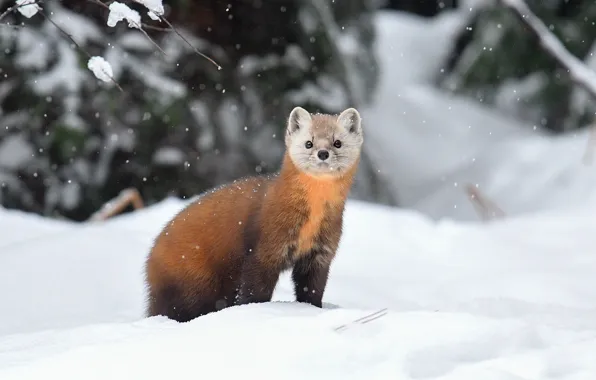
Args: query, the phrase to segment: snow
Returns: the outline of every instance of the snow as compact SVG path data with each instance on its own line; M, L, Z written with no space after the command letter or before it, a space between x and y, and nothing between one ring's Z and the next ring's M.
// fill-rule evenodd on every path
M488 224L437 222L414 212L348 201L343 239L331 272L323 310L294 302L288 273L283 275L271 303L233 307L181 324L160 317L144 318L143 263L153 239L161 227L186 203L169 198L157 205L103 222L80 225L49 220L15 211L0 210L0 253L0 297L8 307L0 315L0 379L43 379L56 375L63 379L155 379L194 373L223 379L254 377L344 379L380 378L385 379L587 379L596 374L592 353L596 350L596 257L591 253L596 242L594 210L529 215ZM363 324L354 321L387 307L387 314Z
M155 20L154 16L163 16L164 12L164 8L162 2L162 0L135 0L136 2L145 6L150 11L149 13L151 18ZM153 13L153 16L151 16L151 13Z
M153 156L153 162L160 165L174 166L182 164L184 162L185 156L183 152L179 148L175 147L170 147L166 146L160 148L156 150Z
M518 0L499 0L504 4L516 12L521 19L525 20L526 25L538 36L539 43L561 64L566 68L571 76L576 82L584 87L594 95L596 96L596 72L585 66L584 62L579 59L569 52L562 43L537 16L533 14L525 2Z
M316 83L310 80L303 83L301 87L295 90L288 91L288 99L294 104L306 104L313 103L320 104L328 109L339 109L348 102L347 95L345 91L345 87L336 78L322 74L316 77Z
M85 46L91 42L100 43L105 42L103 39L102 32L98 26L92 23L84 16L76 13L64 7L52 3L51 10L52 20L74 39L80 46Z
M43 34L36 30L31 28L23 28L17 35L17 40L16 58L15 62L20 66L26 68L43 69L47 65L51 55L50 48L47 43L41 42L43 39Z
M57 39L56 44L58 62L56 62L50 70L41 73L33 77L32 81L32 86L37 94L50 95L59 89L63 89L70 93L78 93L84 79L84 75L79 66L79 59L77 50L72 49L68 40L62 39ZM53 28L53 33L58 33L55 28ZM76 110L71 110L71 112L76 112Z
M107 21L107 25L111 27L115 27L118 22L126 19L128 22L128 26L132 28L141 28L141 19L140 14L136 11L130 8L125 4L115 1L110 4L109 8L110 12Z
M160 18L157 14L152 11L148 11L147 13L150 18L155 21L159 21L161 20Z
M302 70L306 70L310 64L308 59L297 45L289 45L286 49L284 55L280 57L278 54L269 54L262 57L248 55L240 59L239 68L239 73L244 76L258 75L262 71L266 71L278 66L296 67Z
M73 209L79 204L81 196L81 185L75 182L71 182L63 185L63 188L61 194L61 205L67 209Z
M34 151L29 143L25 139L24 137L18 134L14 134L7 136L3 136L0 142L0 169L8 169L12 171L26 167L31 161L34 156Z
M596 271L595 196L596 172L582 163L587 143L587 132L551 137L526 124L466 99L437 91L430 83L448 49L453 34L464 22L460 13L447 13L431 21L397 13L385 12L378 14L378 54L383 72L375 104L361 111L369 152L405 207L398 209L350 200L347 205L342 242L331 272L322 310L294 302L289 273L283 275L270 303L233 307L181 324L160 317L145 318L144 261L156 234L187 203L170 198L148 208L101 222L78 224L0 209L0 288L0 380L50 379L156 379L195 376L222 379L274 377L279 378L445 380L575 380L596 378ZM505 210L508 217L488 223L472 222L478 218L462 188L471 183ZM146 67L141 74L158 88L165 84ZM331 104L342 94L331 80L326 84ZM354 321L386 308L388 314L368 321ZM121 139L110 140L102 160L107 159ZM198 120L204 115L202 102L193 106ZM6 150L10 160L0 158L0 163L14 162L14 148ZM162 150L159 157L172 159L174 151ZM67 191L65 201L77 195L74 186ZM106 181L105 171L96 172L96 181ZM486 0L467 0L472 5Z
M487 108L474 100L439 91L434 86L433 81L450 49L454 34L465 23L466 11L461 12L445 12L435 19L425 19L394 12L383 12L377 15L377 54L379 58L382 75L374 104L361 110L366 138L365 143L376 167L389 184L401 207L416 210L437 220L446 218L464 221L476 221L480 219L465 191L467 185L477 186L482 195L496 203L508 216L541 211L583 207L596 202L596 173L593 169L594 163L584 162L589 139L589 130L583 130L555 136L547 134L539 127L518 120L494 109Z
M16 0L16 5L18 6L17 10L24 16L28 18L30 18L34 16L41 9L37 3L36 4L37 0Z
M88 67L94 74L97 78L105 82L110 82L113 77L113 73L111 65L101 56L94 56L89 59L88 63Z

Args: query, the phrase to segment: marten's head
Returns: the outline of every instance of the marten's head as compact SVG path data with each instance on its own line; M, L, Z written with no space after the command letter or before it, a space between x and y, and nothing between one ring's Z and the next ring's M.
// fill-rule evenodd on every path
M287 151L294 164L302 171L315 176L339 176L349 170L358 162L363 142L363 136L360 113L352 107L347 109L337 116L322 114L311 114L303 108L295 107L289 115L285 138Z

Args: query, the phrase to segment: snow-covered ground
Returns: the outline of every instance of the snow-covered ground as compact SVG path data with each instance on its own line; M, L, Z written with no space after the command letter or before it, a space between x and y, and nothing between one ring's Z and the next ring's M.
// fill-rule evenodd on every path
M324 310L289 302L234 307L181 325L163 318L143 318L144 296L142 265L152 239L164 223L184 205L181 201L170 199L150 208L106 222L81 226L47 220L13 211L0 210L0 269L0 301L0 380L48 379L157 379L190 376L224 379L256 377L334 379L593 379L596 373L596 259L594 254L596 214L591 210L521 217L488 224L437 223L416 213L350 201L346 213L345 234L331 274ZM291 283L286 273L276 290L273 301L292 301ZM388 314L365 324L350 322L384 308L389 308Z
M181 325L163 318L144 318L143 264L154 236L185 203L171 198L144 210L93 224L71 224L0 208L0 380L56 379L148 380L170 378L250 379L270 377L278 379L522 380L594 380L596 376L596 282L594 174L581 163L588 136L551 138L465 99L454 98L431 89L428 79L448 47L444 44L462 19L456 14L447 14L432 22L400 14L379 14L379 53L385 74L375 107L364 111L368 139L380 169L396 187L401 201L411 209L394 209L353 201L348 202L343 239L330 276L323 310L294 303L288 274L282 277L272 303L232 307ZM477 219L461 187L468 183L479 184L479 189L502 207L510 217L489 224L438 218ZM387 314L366 323L352 322L386 307Z
M48 379L158 379L187 376L229 379L269 376L281 379L593 379L596 373L596 259L594 254L596 214L591 210L521 217L488 224L437 223L417 213L350 201L346 212L345 235L331 273L324 310L289 302L234 307L181 325L163 318L143 318L144 294L142 267L152 239L162 225L184 205L181 201L170 199L155 206L105 222L83 226L46 220L14 211L0 210L0 269L0 301L0 380ZM293 301L291 283L286 273L275 292L274 301ZM388 314L365 324L350 322L384 308L389 308Z
M571 207L583 207L588 203L596 203L596 171L594 164L586 165L583 161L589 137L587 130L554 137L467 98L453 96L436 90L431 83L433 77L441 68L455 32L464 24L466 11L465 7L462 11L445 13L433 20L421 19L406 14L385 12L378 16L378 33L377 50L382 72L382 79L375 104L362 112L368 147L377 167L391 185L401 206L420 211L436 219L479 220L478 216L464 190L466 185L478 186L481 193L500 206L508 216L549 209L565 209Z

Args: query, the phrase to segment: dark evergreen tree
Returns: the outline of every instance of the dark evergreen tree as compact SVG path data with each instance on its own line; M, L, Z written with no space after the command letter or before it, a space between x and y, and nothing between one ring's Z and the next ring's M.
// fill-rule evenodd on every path
M86 219L104 203L125 188L136 187L149 205L169 195L188 197L238 177L277 170L283 153L283 133L287 115L296 104L315 112L337 113L350 106L360 107L370 100L377 81L377 64L373 51L374 31L371 18L374 6L369 0L329 1L325 0L227 1L209 0L197 1L177 0L165 1L165 16L185 38L174 32L145 27L147 34L161 47L163 53L140 31L120 22L114 27L106 26L109 10L96 0L45 0L42 13L26 19L19 13L10 13L0 22L14 26L0 28L0 76L0 201L3 206L78 220ZM375 182L375 172L365 157L355 195L365 199L383 200L387 192ZM111 64L116 84L100 82L86 66L90 56L102 56ZM120 0L140 13L143 23L167 29L167 24L147 18L147 9L132 1ZM222 69L197 54L187 41L199 51L214 59ZM4 12L14 1L0 1L0 12Z
M425 17L432 17L444 10L457 8L458 4L457 0L380 0L384 8L408 12Z

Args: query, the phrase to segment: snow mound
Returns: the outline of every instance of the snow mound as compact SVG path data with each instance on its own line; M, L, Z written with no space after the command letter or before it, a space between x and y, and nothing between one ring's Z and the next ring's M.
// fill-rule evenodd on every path
M526 216L485 224L435 222L415 212L351 201L347 204L344 235L330 277L323 310L294 302L288 273L283 275L271 303L233 307L182 324L160 317L144 319L145 295L142 266L153 239L163 225L187 203L169 199L154 206L107 221L80 225L46 220L36 216L0 209L0 269L0 298L6 306L0 315L0 380L46 379L54 374L62 379L157 379L195 374L204 377L228 378L270 376L280 378L365 379L578 379L596 377L596 364L593 360L596 344L596 257L593 253L596 237L593 231L596 215L592 210ZM363 323L356 320L387 307L387 314Z
M336 326L362 316L359 310L322 310L290 303L273 303L260 306L250 305L228 309L184 324L178 324L163 318L154 318L130 324L106 324L62 332L34 334L24 338L14 337L3 344L8 350L0 354L0 359L13 365L0 373L4 380L21 380L56 377L63 379L140 379L185 378L192 374L198 377L225 379L243 378L324 379L494 379L549 378L568 379L562 373L576 371L574 379L589 367L594 372L596 364L588 354L596 348L596 338L579 332L563 337L559 333L519 321L498 322L487 318L455 313L409 312L388 315L373 322L337 332Z
M588 203L596 203L596 171L584 162L590 135L587 130L555 136L550 135L535 127L464 97L451 95L436 89L431 81L439 72L453 41L453 34L463 25L468 9L463 6L461 11L444 13L439 17L429 20L395 12L381 12L377 17L377 48L382 74L382 79L373 105L362 111L369 154L391 188L401 206L422 212L435 219L479 220L478 216L465 190L466 185L476 186L483 195L494 202L509 216L550 209L582 208Z

